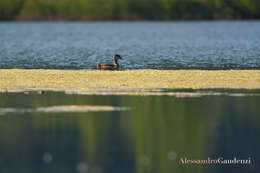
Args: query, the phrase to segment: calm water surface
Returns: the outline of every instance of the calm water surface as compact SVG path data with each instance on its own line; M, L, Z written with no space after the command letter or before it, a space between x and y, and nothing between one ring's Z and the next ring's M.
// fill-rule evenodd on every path
M114 53L118 53L122 55L124 59L121 63L121 69L226 69L260 69L260 21L246 21L226 22L221 22L120 22L68 23L0 23L0 68L20 68L73 69L87 69L92 65L105 62L111 62L111 57Z
M0 173L55 173L59 172L66 173L159 173L185 172L200 173L223 173L238 172L257 173L260 169L260 138L260 111L259 106L260 96L233 97L229 96L207 96L195 98L179 98L168 96L91 96L67 95L60 93L47 93L43 95L33 94L0 94L0 108L33 108L57 105L108 105L129 107L130 111L104 112L68 113L9 113L0 115ZM251 165L186 165L180 164L180 159L186 157L190 159L216 159L220 157L227 159L246 159L251 158Z

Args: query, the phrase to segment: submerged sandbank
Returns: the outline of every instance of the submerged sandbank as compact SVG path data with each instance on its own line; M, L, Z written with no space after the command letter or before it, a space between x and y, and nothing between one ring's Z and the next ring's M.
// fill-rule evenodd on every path
M79 112L77 113L86 112L98 112L102 111L106 112L113 111L125 111L130 109L126 107L102 106L103 105L62 105L60 106L42 107L36 108L34 109L30 108L24 109L26 108L0 108L0 115L3 115L9 113L30 113L34 112L49 113L62 113Z
M0 92L15 92L38 91L58 91L75 92L73 91L82 92L94 93L103 92L112 92L119 91L133 93L140 92L140 93L153 90L154 91L162 89L209 89L213 88L236 89L260 89L260 70L137 70L115 71L101 71L79 70L47 70L37 69L33 70L17 69L0 69Z

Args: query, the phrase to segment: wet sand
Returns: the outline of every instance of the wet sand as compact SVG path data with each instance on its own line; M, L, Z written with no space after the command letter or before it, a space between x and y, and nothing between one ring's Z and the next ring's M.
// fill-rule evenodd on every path
M115 71L101 71L79 70L36 70L14 69L0 69L0 92L16 92L39 91L49 91L84 92L93 93L100 92L121 91L133 93L138 92L142 93L142 91L166 89L210 89L214 88L235 89L260 89L260 70L137 70Z

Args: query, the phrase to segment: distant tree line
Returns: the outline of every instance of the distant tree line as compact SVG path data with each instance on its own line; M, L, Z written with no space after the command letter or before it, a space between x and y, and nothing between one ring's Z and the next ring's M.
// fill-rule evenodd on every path
M260 19L260 0L0 0L0 20L190 20L205 19L209 20L220 19Z

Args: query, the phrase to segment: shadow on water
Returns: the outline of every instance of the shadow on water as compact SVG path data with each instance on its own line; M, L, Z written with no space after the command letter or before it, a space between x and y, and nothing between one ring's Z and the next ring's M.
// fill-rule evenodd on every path
M0 172L7 173L59 172L68 173L74 172L83 173L123 173L137 173L200 172L241 172L241 168L245 172L258 172L260 168L259 160L260 152L259 146L260 122L259 96L232 97L228 96L207 96L192 98L178 98L170 96L99 96L67 95L62 93L48 92L43 95L33 94L0 94L0 108L29 108L46 107L56 105L105 105L130 107L130 111L65 113L44 113L40 112L10 113L0 116ZM222 157L226 159L246 159L251 158L251 164L243 165L224 165L182 164L180 159L209 159L216 159Z

